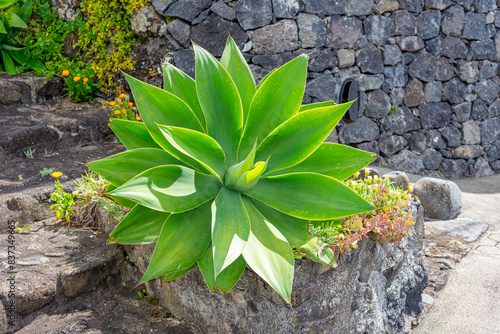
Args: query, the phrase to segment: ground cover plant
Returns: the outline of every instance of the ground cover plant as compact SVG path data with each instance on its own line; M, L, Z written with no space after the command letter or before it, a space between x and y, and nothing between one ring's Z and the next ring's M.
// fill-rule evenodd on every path
M373 210L373 206L340 181L366 165L376 157L372 154L337 144L323 142L349 107L350 103L339 105L324 103L300 106L305 87L308 55L301 55L268 75L256 87L251 71L233 40L229 38L220 62L202 48L195 44L196 68L196 81L171 65L164 65L164 90L127 76L139 112L144 123L113 119L110 126L128 151L97 161L89 163L89 167L110 182L105 195L132 209L109 237L123 244L156 243L156 248L141 283L159 276L166 281L178 278L198 266L209 288L228 291L237 283L247 264L289 303L294 273L294 258L292 247L299 249L310 259L329 265L335 265L334 252L327 248L319 255L323 243L308 232L309 220L333 219Z
M413 223L410 208L410 196L411 190L407 191L394 186L388 177L383 178L368 176L370 170L366 169L364 177L359 178L359 172L343 183L355 191L366 200L374 205L376 210L329 221L312 221L310 225L310 232L320 239L331 249L338 253L348 253L357 246L358 241L369 237L383 243L391 243L394 247L398 246L407 235Z

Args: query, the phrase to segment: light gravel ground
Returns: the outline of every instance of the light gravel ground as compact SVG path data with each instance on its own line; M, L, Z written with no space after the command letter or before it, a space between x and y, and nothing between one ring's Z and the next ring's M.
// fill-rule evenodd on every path
M416 334L489 334L500 333L500 174L488 177L454 180L462 192L462 211L461 216L473 218L488 224L489 228L480 239L471 245L473 249L457 266L455 270L449 273L448 283L436 298L434 306L425 317L421 324L412 332ZM423 176L409 175L410 182L415 182ZM375 167L383 174L389 170Z

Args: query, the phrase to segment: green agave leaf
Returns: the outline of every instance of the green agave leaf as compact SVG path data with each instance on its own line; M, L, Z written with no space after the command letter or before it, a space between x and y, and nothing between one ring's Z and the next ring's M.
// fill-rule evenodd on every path
M1 44L3 50L10 51L20 51L25 49L25 47L17 47L11 46L7 44L3 43L4 44Z
M246 267L246 262L242 256L239 257L219 274L216 281L215 277L213 259L212 247L210 243L209 249L200 259L198 262L198 265L207 285L211 290L215 290L217 285L222 292L229 292L234 286L238 281L243 273Z
M19 0L0 0L0 9L4 9L12 5L18 1Z
M321 102L313 103L305 105L302 105L299 110L299 113L302 112L309 110L314 109L332 106L336 104L332 101L324 101L326 102Z
M194 265L201 257L207 249L210 242L210 207L211 203L207 203L199 207L189 211L170 215L163 225L150 263L140 283L143 283L157 277L187 269Z
M4 50L0 50L2 55L5 68L7 74L11 75L15 75L17 72L13 61L8 52Z
M4 25L2 18L2 16L0 16L0 34L6 34L8 33Z
M199 100L207 121L207 134L216 140L220 145L226 154L227 164L231 165L237 162L237 149L241 136L241 132L243 124L243 116L242 103L237 89L231 77L224 67L210 54L205 50L193 43L195 52L196 88Z
M218 275L217 282L219 289L223 292L229 292L234 287L241 277L243 273L246 268L246 262L242 255L232 263Z
M16 14L12 12L6 12L5 14L9 24L11 27L18 28L26 29L27 27L26 23Z
M225 161L226 159L224 152L218 143L212 138L200 132L192 130L170 126L158 125L159 129L171 145L173 149L168 148L168 152L180 160L184 160L185 155L195 160L222 181L227 168Z
M250 200L257 210L283 234L291 246L306 252L306 257L316 262L336 267L337 265L334 252L329 248L326 247L320 251L323 242L309 233L309 221L293 217L276 210L261 202L251 198Z
M212 205L212 244L214 268L215 277L218 277L219 273L236 260L241 254L249 237L250 227L249 219L241 198L241 193L230 190L224 187L222 187L217 197Z
M285 168L290 167L304 160L318 148L328 136L352 103L352 102L344 104L321 108L311 110L297 114L282 124L268 135L257 149L256 160L264 160L270 157L266 172L269 172Z
M262 85L269 77L269 76L273 74L277 69L276 68L272 70L269 73L264 76L258 84L256 88L258 90Z
M233 39L229 36L220 62L227 70L234 82L240 95L243 108L243 120L247 119L248 114L251 102L256 91L255 82L253 75L242 54Z
M198 261L197 263L207 285L210 290L215 290L217 284L214 269L213 258L212 243L210 243L206 251L203 255Z
M205 175L186 167L173 165L155 167L147 170L133 178L110 193L111 195L118 196L128 199L151 209L159 211L177 213L190 210L216 197L220 188L220 184L215 176Z
M100 160L88 163L89 168L97 173L116 186L120 186L137 175L151 168L163 165L180 165L188 167L184 163L173 157L162 149L150 148L139 148L123 152L117 154Z
M160 134L157 128L156 123L164 125L175 126L191 129L197 131L203 131L203 127L197 117L186 103L172 93L140 81L124 73L131 89L138 109L144 122L153 138L158 141L160 145L165 140Z
M148 131L145 124L139 122L115 119L110 122L109 125L120 141L128 150L131 150L141 148L153 148L162 149L155 141L151 136Z
M164 282L169 282L180 278L188 273L197 267L197 263L194 263L194 264L186 269L180 270L175 272L169 273L165 275L160 277L160 279Z
M251 230L247 245L243 251L243 256L248 265L276 291L288 303L290 303L294 272L294 257L288 242L278 229L259 212L248 199L244 198L244 203L250 218L251 226Z
M120 205L124 207L132 209L133 208L137 205L137 203L132 201L125 198L120 197L111 195L109 193L117 188L116 186L110 183L106 186L105 192L109 192L105 195L107 197L115 202Z
M374 207L349 188L336 179L323 175L312 173L295 173L277 176L261 178L255 187L244 193L244 194L261 201L274 208L289 215L299 218L313 220L322 220L338 218L360 213L374 210Z
M19 16L23 21L27 23L31 17L32 13L32 0L26 0L25 2L20 9L18 13Z
M364 167L376 159L376 154L359 150L348 146L334 143L322 143L310 156L298 164L289 168L272 172L266 175L271 176L293 173L314 171L316 173L332 177L338 180L344 180Z
M195 81L189 76L171 64L165 64L162 66L163 70L163 77L164 89L183 100L191 109L197 117L203 128L203 132L206 133L206 121L205 116L201 108L196 91Z
M165 212L155 211L147 208L140 205L136 205L123 219L116 227L110 235L108 240L115 240L121 244L148 244L157 242L161 230L166 220L170 214Z
M246 122L242 139L239 148L239 157L245 157L250 151L256 139L260 142L265 138L278 126L287 120L298 112L301 104L305 88L307 69L307 63L308 57L305 55L301 55L282 66L269 76L256 92L251 104L248 118Z

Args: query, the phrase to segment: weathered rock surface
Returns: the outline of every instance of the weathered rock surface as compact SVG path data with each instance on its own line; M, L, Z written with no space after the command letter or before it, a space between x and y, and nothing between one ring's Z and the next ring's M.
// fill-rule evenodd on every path
M413 152L408 150L404 150L399 153L389 158L387 162L388 166L394 169L406 171L412 173L423 174L425 168L421 159L420 156Z
M409 181L408 177L405 172L398 171L394 171L389 173L382 175L382 177L388 177L390 181L394 183L394 186L398 187L403 190L407 190L409 185Z
M461 198L461 192L455 182L426 177L421 179L414 184L414 193L420 200L425 211L425 216L434 219L450 220L458 216L460 213L462 205Z
M358 143L366 141L370 141L377 140L380 134L380 131L376 123L366 117L360 117L355 121L351 123L347 123L342 127L341 136L346 144Z
M460 217L452 220L438 221L429 221L425 223L426 227L431 226L439 230L447 233L452 236L460 238L469 243L476 241L488 228L487 224L471 218L464 217Z
M298 39L297 26L294 20L282 20L277 23L255 30L253 34L253 41L252 52L256 54L270 54L279 53L287 51L292 51L298 48Z

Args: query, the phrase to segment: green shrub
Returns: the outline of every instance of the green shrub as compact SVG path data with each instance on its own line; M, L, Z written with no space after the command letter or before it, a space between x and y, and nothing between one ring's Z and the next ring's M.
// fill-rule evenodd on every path
M132 209L109 236L122 244L156 243L154 254L141 282L160 277L166 281L179 278L198 265L209 288L227 292L236 284L247 264L289 303L294 272L293 246L312 260L335 266L334 252L308 233L309 220L327 220L373 210L373 206L340 181L371 162L376 155L341 145L323 142L352 103L335 105L331 102L300 106L305 88L308 55L301 55L271 73L256 86L251 71L233 40L229 38L220 62L199 46L194 45L195 55L196 81L171 65L164 66L164 90L152 86L127 76L136 104L144 123L115 119L109 124L128 151L92 163L88 166L110 182L106 195Z
M32 12L32 0L4 0L0 2L0 71L5 71L10 75L14 75L26 68L42 70L44 67L40 61L29 56L25 49L16 37L16 32L27 27L27 23L31 16Z
M59 181L59 177L63 175L61 172L55 172L51 174L56 179L55 184L56 192L51 193L51 198L55 203L50 208L50 210L55 210L57 219L61 219L63 218L69 223L71 218L74 213L73 206L75 204L74 200L75 194L69 193L64 192L63 187Z
M85 20L84 24L79 27L78 40L76 45L82 48L86 52L86 56L92 61L92 67L97 79L102 85L102 91L107 92L115 89L114 73L120 70L134 70L134 61L129 55L136 41L132 30L130 21L132 13L138 10L147 4L149 0L87 0L82 2L80 10Z
M71 21L67 22L58 17L57 12L53 11L50 2L46 0L33 0L33 17L28 23L28 29L18 32L18 37L26 47L28 53L31 58L38 59L45 65L45 71L35 71L35 74L44 75L50 77L56 74L60 74L63 70L78 67L80 68L84 66L79 53L76 53L76 61L64 55L64 44L66 39L70 42L69 38L73 33L76 38L76 32L84 23L80 16Z
M92 67L89 65L83 70L74 67L70 70L63 70L62 75L66 77L65 82L66 86L65 90L69 91L70 95L69 96L72 101L77 102L87 102L92 100L94 91L101 86L95 83L94 76L92 71Z

